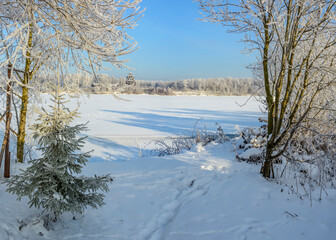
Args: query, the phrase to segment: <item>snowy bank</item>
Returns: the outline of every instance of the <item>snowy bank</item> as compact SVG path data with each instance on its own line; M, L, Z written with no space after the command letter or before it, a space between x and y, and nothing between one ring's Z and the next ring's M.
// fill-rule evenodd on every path
M38 218L39 211L35 209L29 209L25 202L16 202L15 197L5 192L5 186L1 184L0 220L1 218L0 239L85 239L106 240L110 239L141 240L191 240L204 239L208 240L231 239L334 239L336 235L336 192L332 191L320 204L316 200L311 208L308 199L301 200L288 192L274 182L268 182L259 175L259 166L234 161L235 155L229 142L223 145L212 143L204 148L195 147L189 152L173 156L132 159L124 162L102 162L90 163L83 169L86 175L110 173L116 179L110 186L111 191L106 195L106 205L99 210L88 209L84 215L76 215L74 221L72 215L67 214L62 217L63 221L55 225L53 231L46 231L38 220L30 222L19 230L20 222Z

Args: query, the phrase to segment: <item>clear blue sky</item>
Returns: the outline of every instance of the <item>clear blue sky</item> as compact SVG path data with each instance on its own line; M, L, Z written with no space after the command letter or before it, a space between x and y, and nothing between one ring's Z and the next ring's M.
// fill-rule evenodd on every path
M221 26L196 20L202 17L196 4L191 0L143 0L141 4L142 8L146 8L143 18L139 19L138 26L133 30L129 31L130 35L138 42L138 50L124 58L129 60L126 65L136 70L131 70L125 69L119 70L114 67L110 70L104 72L117 77L124 77L130 72L134 73L135 78L141 80L175 80L188 78L229 77L251 77L251 71L245 68L249 63L253 62L253 57L242 53L244 49L244 44L239 41L241 36L233 33L226 33L227 29Z

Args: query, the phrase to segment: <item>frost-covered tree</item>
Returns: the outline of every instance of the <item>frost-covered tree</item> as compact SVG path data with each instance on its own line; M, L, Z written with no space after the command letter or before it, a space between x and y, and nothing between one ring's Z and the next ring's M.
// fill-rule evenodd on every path
M50 220L57 221L62 212L81 213L89 206L96 208L104 204L103 200L104 196L100 191L108 191L108 182L112 180L109 175L89 177L83 176L78 176L90 156L88 152L82 154L80 151L86 137L76 137L86 128L84 124L70 126L71 123L78 115L77 111L71 111L64 106L64 97L60 96L56 93L53 100L54 105L49 107L52 109L50 113L43 109L39 114L38 121L33 127L34 133L34 138L38 141L39 149L42 153L41 158L35 159L30 162L30 166L20 174L14 176L7 181L8 188L7 191L17 195L18 200L25 196L29 198L29 205L34 207L43 208L43 214L46 226Z
M267 121L267 140L265 158L262 170L263 176L267 178L273 176L273 162L285 152L295 133L303 127L310 128L309 123L313 119L318 120L329 105L328 97L336 99L329 91L336 83L336 63L335 59L336 51L336 0L239 0L235 1L225 0L197 0L204 16L204 20L230 27L231 32L245 33L246 38L244 40L248 48L258 56L258 62L253 66L253 70L264 83L266 106L268 112ZM318 128L313 131L319 132Z
M133 52L136 48L136 42L127 34L127 30L134 27L141 14L139 7L140 0L21 0L1 0L0 5L0 74L4 76L10 62L13 66L12 80L16 82L19 89L17 93L21 101L20 118L18 129L17 158L19 162L23 162L23 155L28 104L30 90L34 90L34 79L42 78L55 72L59 63L62 67L62 73L78 71L83 72L88 71L93 72L102 67L103 62L109 62L120 68L123 64L117 57Z

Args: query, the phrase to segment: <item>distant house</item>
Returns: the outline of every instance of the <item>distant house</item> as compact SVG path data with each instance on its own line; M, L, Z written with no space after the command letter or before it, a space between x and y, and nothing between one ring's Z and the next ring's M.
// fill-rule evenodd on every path
M129 85L135 85L136 83L133 75L131 74L133 73L129 73L129 74L126 78L126 84Z

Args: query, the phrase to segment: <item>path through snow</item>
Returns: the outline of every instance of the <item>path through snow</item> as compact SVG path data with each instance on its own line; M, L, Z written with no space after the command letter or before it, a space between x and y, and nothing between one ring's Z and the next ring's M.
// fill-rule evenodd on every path
M27 208L23 202L12 201L14 197L6 193L2 184L0 192L1 200L0 219L3 220L0 231L0 239L60 239L83 240L112 240L116 239L133 240L218 240L231 239L235 240L258 239L305 239L335 239L336 233L336 192L330 192L329 196L321 203L315 202L312 208L308 200L300 200L286 191L281 192L281 186L265 180L258 174L259 166L233 161L235 155L231 143L222 145L210 144L204 148L194 148L190 151L179 155L158 158L158 157L134 159L124 162L107 162L89 163L83 172L88 175L110 173L116 178L111 185L111 190L106 196L106 205L98 210L88 209L84 215L76 215L76 221L72 220L72 214L64 214L63 219L63 224L56 224L53 231L46 232L40 223L18 230L19 221L23 219L31 219L37 216L37 210Z

